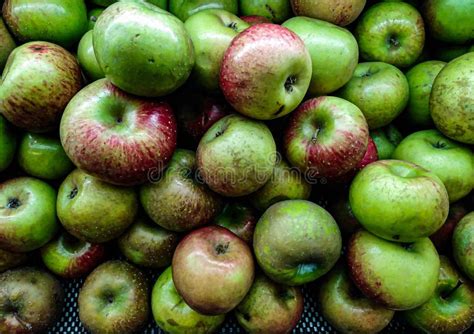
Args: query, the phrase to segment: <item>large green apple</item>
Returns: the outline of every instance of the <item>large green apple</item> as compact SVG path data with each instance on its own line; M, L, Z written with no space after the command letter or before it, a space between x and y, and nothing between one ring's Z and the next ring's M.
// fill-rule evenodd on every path
M454 231L453 236L452 242L453 248L453 255L456 262L463 272L472 280L474 280L474 212L472 212L463 217L463 218L457 225Z
M350 31L328 22L316 19L305 17L296 17L290 19L282 24L285 27L296 33L304 42L310 54L312 62L312 76L308 92L312 95L325 95L331 93L345 85L351 78L358 62L359 55L357 42Z
M6 169L10 164L13 160L16 148L16 136L12 127L0 113L0 172Z
M450 202L454 202L469 194L474 187L474 156L471 149L459 143L449 139L444 136L437 130L426 130L415 132L403 139L394 152L391 158L412 162L431 171L439 177L445 186L449 197Z
M154 97L169 94L183 84L190 74L194 64L194 52L192 42L182 22L174 16L154 5L144 2L130 2L118 2L108 7L99 17L93 30L93 42L95 54L99 64L108 79L115 85L127 92L136 95Z
M257 16L264 17L270 20L274 23L280 23L286 20L292 16L290 1L286 0L240 0L239 2L240 14L244 16Z
M370 135L376 145L377 149L378 156L380 160L390 159L396 147L400 143L403 138L402 134L400 132L393 124L389 124L388 126L370 131Z
M7 59L9 55L13 50L16 46L16 44L5 25L5 24L2 18L0 18L0 71L2 71L7 61Z
M293 11L296 16L305 16L323 20L336 24L340 26L345 26L353 22L361 13L366 3L366 0L340 0L336 1L332 0L291 0L291 3Z
M436 126L441 132L452 139L469 144L474 144L474 94L472 93L474 89L474 52L470 52L455 59L446 65L437 76L434 82L430 98L430 107L431 115Z
M169 0L169 11L177 17L184 22L191 16L196 13L203 10L210 9L222 9L227 11L235 15L239 14L238 13L238 0Z
M350 187L349 196L350 205L355 216L366 229L384 239L402 242L411 242L430 235L441 227L448 215L449 203L447 191L441 180L433 173L412 163L398 160L380 160L367 166L357 174Z
M77 53L77 58L80 66L87 77L90 81L94 81L106 77L98 62L94 52L93 41L93 32L94 31L90 30L82 37L79 43Z

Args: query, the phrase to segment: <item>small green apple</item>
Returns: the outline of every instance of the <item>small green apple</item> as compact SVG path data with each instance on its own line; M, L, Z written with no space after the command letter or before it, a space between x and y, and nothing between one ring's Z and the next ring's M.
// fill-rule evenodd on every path
M290 1L286 0L240 0L239 2L240 14L244 16L259 16L264 17L270 20L274 23L280 23L286 20L292 16L292 11Z
M104 10L104 8L92 8L88 13L88 22L89 22L88 26L89 30L92 30L94 27L98 18L102 13Z
M403 138L402 134L400 132L392 123L387 126L370 131L370 135L376 145L377 149L378 156L380 160L390 159L396 147L400 143Z
M106 77L98 62L94 52L93 41L93 32L94 31L90 30L82 37L79 43L77 53L77 57L79 64L87 77L90 81L94 81Z
M16 46L16 44L10 33L6 27L4 22L2 18L0 18L0 71L3 71L3 69L7 61L7 59L10 54Z
M227 11L235 15L239 14L238 13L238 0L169 0L169 11L177 17L184 22L191 16L196 13L203 10L210 9L222 9Z
M12 127L4 117L0 113L0 172L6 169L10 164L13 160L16 148L16 136Z
M474 280L474 212L471 212L462 218L455 228L453 235L452 243L453 251L453 255L456 262L463 272L472 280Z

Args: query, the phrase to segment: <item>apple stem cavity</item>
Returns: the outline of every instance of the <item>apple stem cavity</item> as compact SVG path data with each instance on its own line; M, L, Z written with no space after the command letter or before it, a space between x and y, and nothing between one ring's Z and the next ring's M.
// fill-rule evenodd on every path
M456 291L458 289L463 285L463 282L460 280L459 279L455 287L452 289L441 294L441 298L445 300L449 299Z
M400 43L397 37L393 35L389 37L389 43L392 49L393 48L398 48L400 47Z
M285 90L290 93L293 92L293 86L296 82L296 77L292 75L290 75L286 80L284 84Z
M76 187L72 189L68 196L69 199L73 199L77 194L78 192L78 188Z
M218 244L215 248L215 252L216 250L217 255L225 254L227 251L229 247L229 242L228 242L224 244Z
M21 202L18 198L10 198L7 203L6 207L9 209L15 209L21 206L22 203Z
M232 22L227 25L227 26L233 30L235 31L239 31L237 29L237 24L236 22Z
M447 146L446 143L439 141L438 141L432 145L435 148L441 149L446 147Z

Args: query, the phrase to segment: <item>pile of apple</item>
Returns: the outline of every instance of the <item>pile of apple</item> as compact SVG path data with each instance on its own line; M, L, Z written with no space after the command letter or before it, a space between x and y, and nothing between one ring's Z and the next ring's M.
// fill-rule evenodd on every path
M0 211L0 333L41 333L54 324L65 300L59 279L86 278L78 296L79 318L90 333L134 333L142 330L152 316L158 327L169 333L214 333L231 314L248 333L290 333L299 322L304 308L302 286L315 295L316 306L333 327L343 333L377 333L387 326L395 314L409 326L427 333L460 333L470 328L474 321L474 65L474 1L468 0L371 1L353 0L87 0L3 0L0 24ZM155 283L150 273L160 274Z

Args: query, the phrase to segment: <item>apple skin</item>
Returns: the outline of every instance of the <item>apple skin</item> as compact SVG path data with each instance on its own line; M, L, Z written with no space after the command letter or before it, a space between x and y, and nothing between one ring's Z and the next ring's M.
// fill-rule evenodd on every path
M191 16L196 13L203 10L212 9L220 9L225 10L237 16L238 10L238 0L169 0L169 11L177 17L184 22Z
M401 141L403 137L399 130L393 125L389 124L388 126L370 131L370 136L373 140L376 146L377 150L378 158L381 160L390 159L395 149Z
M149 218L143 216L137 218L131 227L117 239L118 246L123 255L131 262L139 266L155 269L165 267L170 265L174 251L179 241L179 235L174 232L168 231L154 224Z
M11 252L1 249L0 250L0 273L18 266L22 264L27 261L29 257L29 253L17 253Z
M44 263L49 270L58 276L69 279L82 277L91 271L102 262L106 255L106 249L104 245L100 244L93 244L79 240L63 231L59 236L41 248L41 256Z
M400 67L407 67L412 65L418 59L422 52L425 40L425 33L423 20L419 12L412 6L404 2L381 2L374 5L364 12L358 22L354 32L356 38L359 46L361 57L368 61L378 61L385 62Z
M21 140L18 150L17 157L19 166L27 173L32 176L43 179L51 180L62 179L74 169L74 166L64 151L58 138L53 137L40 134L26 133Z
M87 174L81 170L77 169L68 175L61 185L58 192L57 207L57 215L63 226L70 234L81 240L92 243L101 243L109 241L119 236L132 224L138 208L138 198L133 188L123 188L106 183L94 177Z
M337 261L341 251L341 235L337 224L330 214L323 208L311 202L303 200L287 200L275 204L266 210L259 220L255 229L253 245L256 258L258 263L267 276L275 282L292 286L300 285L313 281L328 272Z
M106 80L102 79L94 82L83 89L72 99L65 111L61 120L60 131L61 143L69 157L77 167L109 183L128 186L144 183L149 177L149 173L160 173L165 167L172 155L176 146L177 126L171 107L168 103L141 98L125 93Z
M270 131L264 123L246 118L236 114L231 114L217 121L205 134L202 138L197 149L197 165L200 176L212 190L224 196L235 197L247 195L259 189L270 179L276 161L276 144Z
M358 64L352 78L342 89L337 92L337 95L357 105L363 113L371 130L388 125L391 122L404 110L409 100L409 87L405 75L398 69L394 66L383 62L366 62Z
M371 232L384 239L401 242L412 242L420 238L427 237L432 234L442 226L448 215L449 205L448 195L442 181L433 173L412 163L399 160L380 160L369 165L357 174L350 187L349 196L350 205L355 216L362 226Z
M249 117L264 120L279 118L293 111L303 99L310 84L312 70L310 55L304 43L296 34L284 27L274 24L263 24L253 25L234 38L225 53L222 62L220 74L220 87L227 101L239 112Z
M177 18L166 11L146 2L132 2L126 1L111 4L99 17L93 30L93 42L94 50L97 60L105 75L114 85L131 94L140 96L155 97L170 94L185 82L189 76L194 65L194 55L193 44L186 31L183 23Z
M258 24L265 23L272 23L271 20L267 19L266 17L254 15L249 15L251 16L240 16L241 19L246 22L251 26Z
M121 1L143 2L146 2L154 5L157 6L162 9L166 10L167 6L167 0L89 0L94 4L100 6L106 7L116 2Z
M283 23L283 26L296 33L304 42L310 54L312 62L312 76L308 92L313 96L319 96L328 94L333 92L345 85L351 78L358 62L359 54L357 42L351 32L334 24L316 19L305 17L294 17Z
M2 83L0 87L0 110L4 117L18 127L33 132L46 132L55 128L58 124L64 109L73 96L80 90L82 78L79 65L73 55L58 45L46 42L31 42L22 45L13 50L9 57L2 76ZM44 81L48 83L45 87Z
M433 124L430 113L429 102L432 86L436 77L446 64L445 62L434 60L420 63L411 68L406 74L407 79L410 91L410 95L406 111L405 111L408 121L413 125L420 128L431 128Z
M56 191L48 184L38 179L27 177L21 177L19 178L11 179L0 184L0 248L12 252L26 252L34 250L41 247L53 238L58 228L56 216Z
M49 326L53 325L61 312L64 299L64 292L58 280L48 273L39 269L30 267L26 267L8 271L0 275L0 332L4 333L25 334L46 332Z
M452 139L468 144L474 144L474 112L474 95L471 93L474 88L474 76L472 76L474 69L474 52L469 52L448 63L441 71L435 79L430 97L430 107L431 115L436 126L443 134Z
M453 255L455 260L457 264L464 273L472 280L474 280L474 255L473 257L474 249L474 212L471 212L462 218L456 226L453 233L452 245Z
M16 44L13 38L5 25L5 24L2 18L0 18L0 53L0 71L2 71L7 61L7 59L11 52L15 49L16 45Z
M292 16L292 11L290 1L286 0L240 0L239 2L240 14L246 16L257 16L264 17L274 23L281 23L286 20Z
M394 311L387 309L366 297L361 293L352 281L350 277L347 269L342 263L338 263L322 280L317 291L317 302L325 319L337 330L343 333L373 334L378 333L387 326L394 316Z
M172 262L172 269L173 279L176 289L190 307L201 314L210 315L224 314L236 307L243 299L251 287L254 279L255 266L250 248L244 241L225 228L213 225L195 230L182 239L175 251Z
M16 150L16 146L17 142L15 132L13 128L0 113L0 172L4 171L11 163L13 161Z
M135 267L123 261L114 260L106 262L95 269L86 279L78 295L78 307L80 320L84 327L93 334L106 333L116 334L123 333L134 333L145 327L149 316L149 286L145 275Z
M283 136L283 144L285 155L291 164L299 169L305 176L307 180L322 177L336 177L344 174L353 169L363 157L367 149L369 133L368 125L360 109L353 104L338 97L326 96L308 100L301 104L295 112L291 115Z
M173 280L171 267L167 267L161 274L157 280L153 288L151 298L151 305L154 319L158 326L167 333L174 334L208 334L215 333L225 320L225 315L204 315L197 312L187 305L176 289Z
M229 202L224 207L220 214L214 219L214 224L218 225L227 229L235 234L248 244L252 244L253 240L254 229L258 219L257 214L252 207L242 202Z
M335 193L329 201L328 210L336 221L341 232L343 237L348 238L361 227L360 223L357 220L354 215L350 206L347 189L345 187Z
M275 283L262 274L257 275L249 292L241 303L237 307L234 311L237 320L247 333L268 333L279 334L290 333L297 325L302 315L304 307L303 296L300 288L287 286Z
M79 64L89 80L94 81L105 77L104 73L100 67L94 52L93 41L93 32L94 31L90 30L82 37L79 43L77 53L77 57Z
M454 203L450 204L448 216L441 228L437 230L434 234L430 235L431 240L440 254L450 254L451 250L451 245L452 237L454 230L456 226L463 217L468 213L466 200Z
M439 256L429 238L421 238L410 244L397 243L382 239L364 230L359 230L351 237L347 249L347 258L350 275L357 287L369 298L389 309L398 310L405 310L417 307L428 301L435 291L438 279L440 264Z
M292 8L295 16L305 16L330 22L341 26L345 26L353 22L360 14L364 8L367 0L291 0Z
M88 17L88 29L91 30L93 29L99 16L101 15L104 10L104 8L91 8L93 9L89 10L87 15Z
M403 160L411 162L431 171L439 177L445 186L449 197L450 202L454 202L464 197L471 192L474 187L474 156L470 148L447 138L435 129L419 131L411 134L402 140L395 150L392 156L395 159Z

